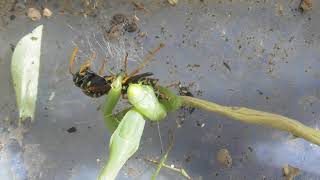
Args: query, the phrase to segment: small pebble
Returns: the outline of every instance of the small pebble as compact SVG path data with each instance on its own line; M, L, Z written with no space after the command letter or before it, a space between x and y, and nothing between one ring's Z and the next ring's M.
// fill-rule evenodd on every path
M226 149L220 149L217 154L217 159L220 164L226 167L231 167L232 163L232 158L228 150Z
M52 12L50 9L46 8L44 8L43 11L43 16L46 17L51 17L53 13Z
M288 180L293 180L294 178L295 177L299 175L300 174L300 170L297 168L291 166L287 164L283 167L283 174L286 178Z
M40 20L41 19L41 15L40 11L35 8L29 8L27 11L27 16L33 20L34 21Z
M312 9L312 4L311 0L301 0L300 7L300 8L303 12L308 11Z

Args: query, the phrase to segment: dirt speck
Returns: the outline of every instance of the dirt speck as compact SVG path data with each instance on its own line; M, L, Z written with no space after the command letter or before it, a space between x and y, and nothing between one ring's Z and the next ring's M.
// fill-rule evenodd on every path
M231 167L232 165L232 158L228 150L226 149L220 149L217 154L217 159L220 164L226 167Z
M231 73L231 68L227 62L223 62L223 64Z
M192 156L191 155L187 155L185 158L185 162L187 162L188 163L192 161Z
M259 95L263 95L264 94L261 90L257 89L256 91L257 91Z
M67 130L68 133L73 133L77 131L76 127L72 127L68 129Z

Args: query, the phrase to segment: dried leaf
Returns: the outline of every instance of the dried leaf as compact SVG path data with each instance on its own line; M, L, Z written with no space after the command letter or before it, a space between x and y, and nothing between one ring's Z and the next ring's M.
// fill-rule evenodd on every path
M17 44L12 56L11 73L12 73L13 83L16 95L16 99L19 112L20 122L27 118L31 118L32 122L34 119L34 115L36 107L38 84L39 71L40 63L40 56L42 33L43 25L41 25L36 28L29 34L23 37Z

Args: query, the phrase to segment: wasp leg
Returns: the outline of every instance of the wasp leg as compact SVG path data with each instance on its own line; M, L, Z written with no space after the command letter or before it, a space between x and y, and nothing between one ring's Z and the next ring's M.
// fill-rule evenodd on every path
M79 72L81 74L85 71L91 67L91 65L92 61L96 58L96 54L97 53L93 52L91 57L87 60L86 61L83 65L81 65Z
M106 75L108 76L103 76L104 79L109 82L113 82L115 80L116 76L112 74L111 76Z
M133 76L139 73L140 70L148 63L152 60L156 53L157 53L161 50L160 49L164 47L164 44L162 43L160 43L160 45L152 51L150 52L149 53L140 65L126 77L124 78L123 83L124 83Z
M74 74L73 69L74 61L75 61L78 50L78 47L75 47L73 50L72 54L70 58L69 66L69 70L70 74Z

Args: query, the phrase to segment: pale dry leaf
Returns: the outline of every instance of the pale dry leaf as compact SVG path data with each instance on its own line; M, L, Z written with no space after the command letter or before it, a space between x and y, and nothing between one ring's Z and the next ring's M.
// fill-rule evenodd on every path
M19 110L19 115L21 122L27 118L31 118L33 121L36 107L37 94L38 90L38 82L40 63L40 56L42 33L43 25L41 25L36 28L29 34L23 37L17 44L12 56L11 69L14 87L16 95L17 106Z

